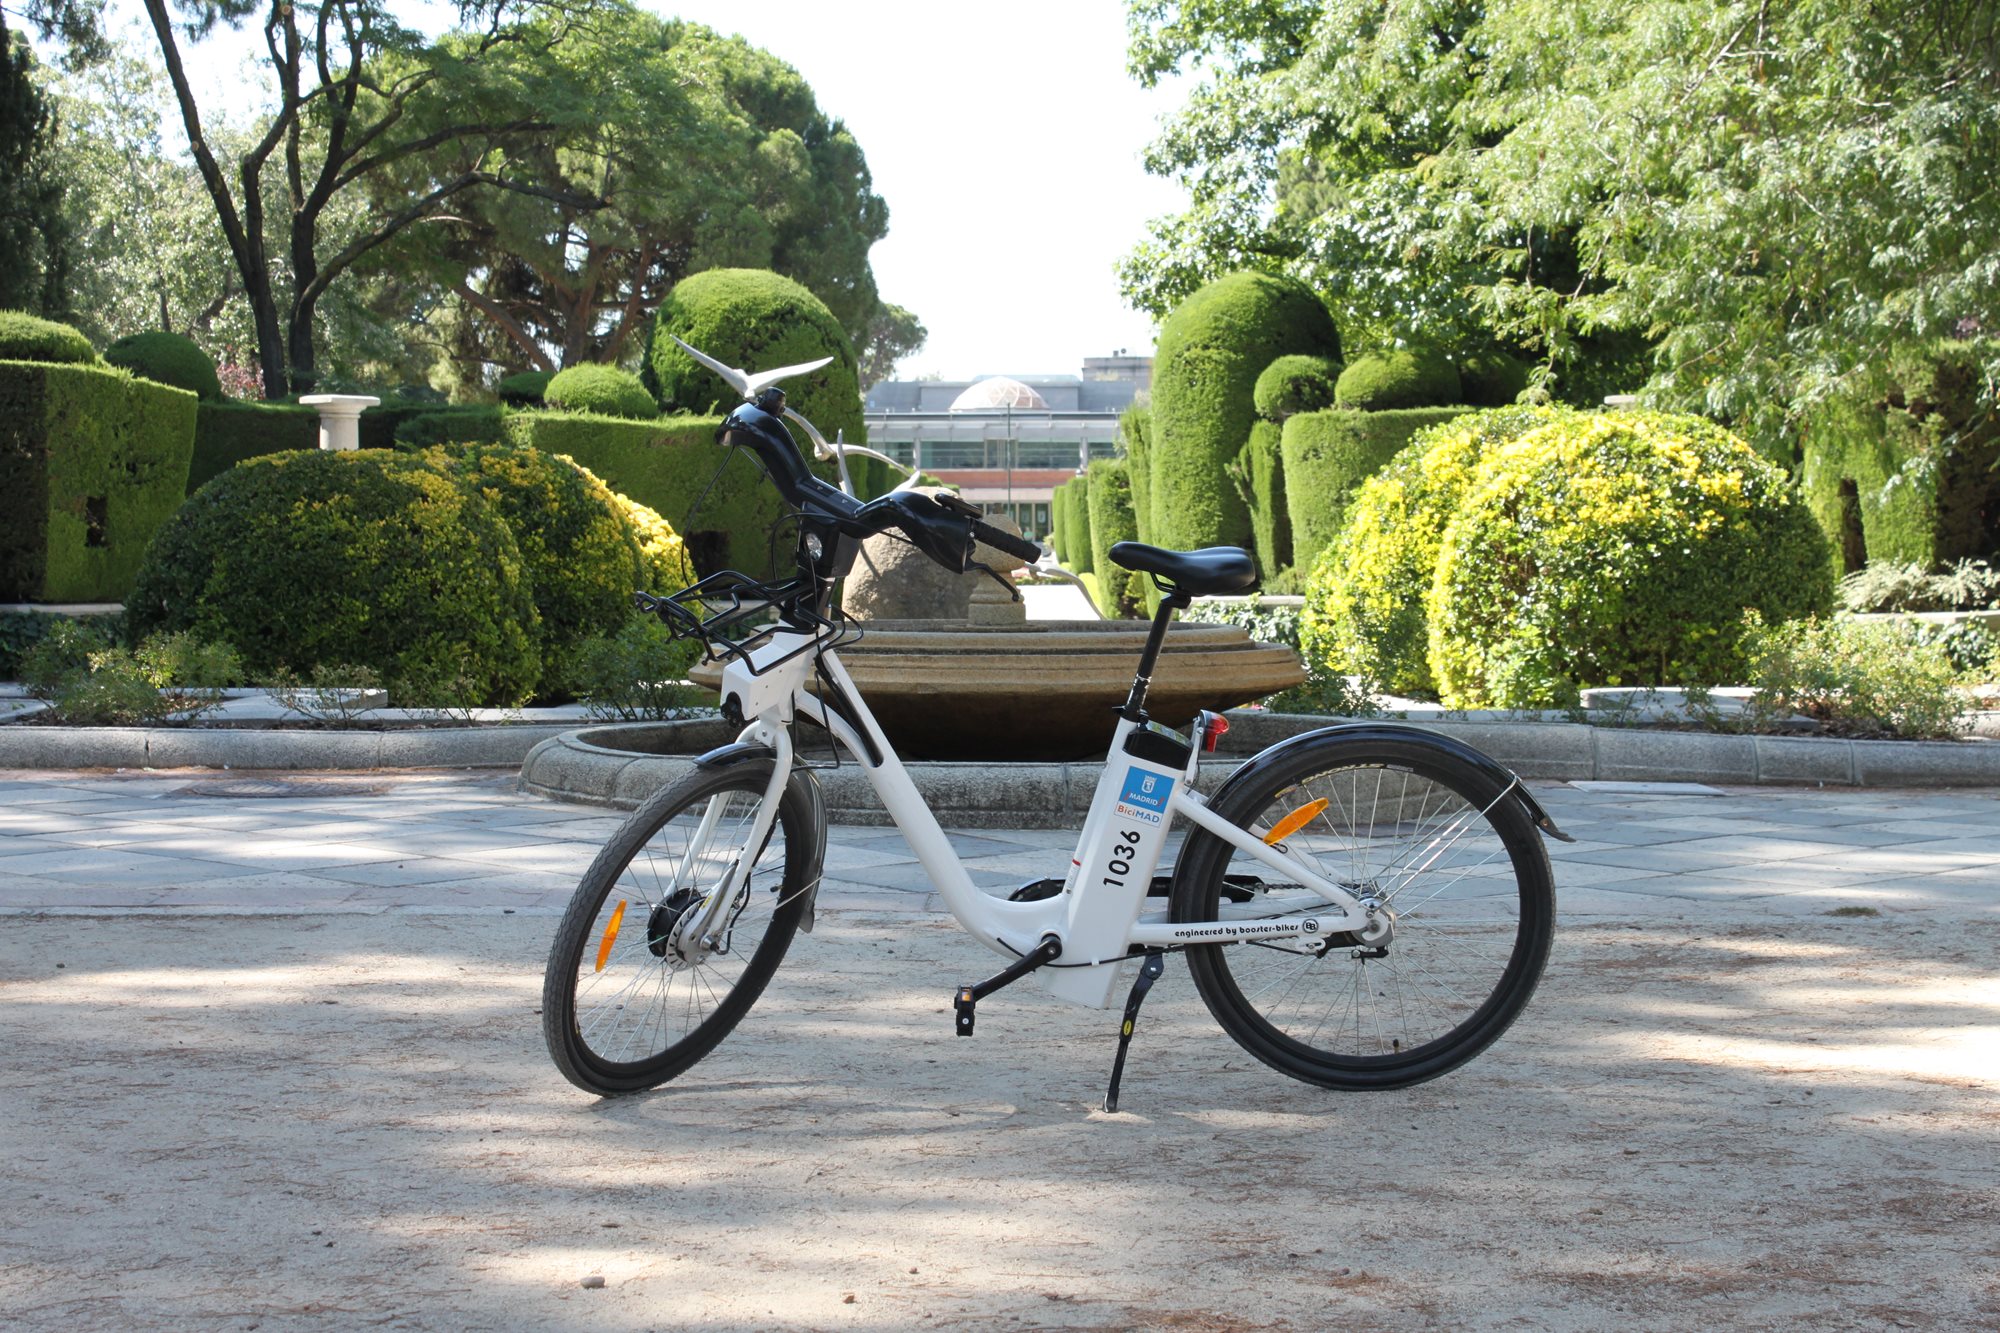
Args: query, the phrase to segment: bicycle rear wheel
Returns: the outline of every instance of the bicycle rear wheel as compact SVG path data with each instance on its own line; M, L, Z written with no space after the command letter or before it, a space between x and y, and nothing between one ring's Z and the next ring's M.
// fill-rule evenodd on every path
M606 1096L649 1089L683 1073L712 1050L746 1014L785 955L807 905L824 830L811 804L789 785L762 847L746 846L772 769L768 759L696 771L646 800L614 835L585 874L558 928L545 975L542 1028L551 1056L563 1075L580 1088ZM748 858L747 872L738 876L702 939L689 930L739 861Z
M1197 988L1220 1026L1256 1058L1301 1081L1345 1089L1392 1089L1434 1078L1471 1059L1506 1031L1530 998L1545 964L1554 925L1553 878L1540 835L1522 802L1485 772L1420 738L1330 738L1274 757L1217 798L1215 813L1264 837L1316 872L1379 904L1391 926L1387 938L1368 942L1347 934L1309 947L1285 941L1193 946L1186 951ZM1172 888L1170 911L1175 921L1216 920L1230 898L1240 910L1244 880L1269 881L1270 870L1210 833L1191 831ZM1252 895L1299 890L1297 885L1262 882Z

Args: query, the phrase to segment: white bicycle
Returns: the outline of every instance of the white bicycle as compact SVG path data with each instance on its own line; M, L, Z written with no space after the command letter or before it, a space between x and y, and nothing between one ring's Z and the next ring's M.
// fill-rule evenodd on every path
M1261 751L1207 798L1194 790L1197 763L1228 725L1204 711L1184 736L1147 719L1146 692L1171 616L1195 597L1245 590L1256 582L1251 556L1230 546L1180 553L1128 541L1110 548L1115 563L1153 576L1163 595L1073 855L1063 873L999 897L977 889L838 658L838 645L855 630L838 612L834 592L866 536L895 531L953 570L975 569L975 541L1034 561L1035 545L989 526L957 498L900 489L866 504L810 473L781 416L816 430L786 407L778 381L823 363L749 375L687 348L748 398L721 426L723 444L752 449L799 518L796 573L777 582L726 571L644 605L723 662L721 705L741 734L638 807L586 871L556 934L545 979L544 1034L557 1067L576 1086L606 1096L647 1090L686 1072L739 1024L802 929L810 931L826 843L826 818L815 773L795 763L795 722L822 727L864 773L960 925L1007 961L998 973L955 993L955 1031L971 1036L979 999L1033 972L1060 999L1107 1009L1127 990L1106 1106L1113 1111L1139 1007L1169 954L1181 952L1214 1019L1250 1054L1288 1076L1335 1089L1393 1089L1439 1076L1477 1055L1508 1028L1533 994L1551 943L1555 893L1542 833L1566 840L1516 775L1465 744L1405 725L1365 722L1319 729ZM1156 873L1176 825L1191 825L1168 872Z

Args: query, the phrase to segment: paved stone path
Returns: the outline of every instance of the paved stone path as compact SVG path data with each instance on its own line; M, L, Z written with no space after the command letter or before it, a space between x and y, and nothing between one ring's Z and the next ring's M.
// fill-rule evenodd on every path
M508 774L469 772L273 774L185 771L128 773L0 773L0 912L147 910L307 913L459 910L558 913L580 874L622 816L519 794ZM1663 785L1656 791L1607 790L1612 784L1534 783L1536 793L1575 844L1550 843L1564 916L1678 918L1701 912L1737 920L1818 914L1845 907L2000 915L2000 792L1734 788L1708 796ZM831 836L822 908L940 913L942 903L893 827L836 827ZM1073 836L1064 831L984 830L951 835L976 884L997 889L1058 872Z

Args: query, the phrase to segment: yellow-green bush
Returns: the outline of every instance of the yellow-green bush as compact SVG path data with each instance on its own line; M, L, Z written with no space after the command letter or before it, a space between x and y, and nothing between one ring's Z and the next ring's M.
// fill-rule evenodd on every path
M1326 675L1359 675L1373 686L1401 695L1433 697L1437 688L1430 669L1425 597L1433 581L1441 539L1485 455L1510 440L1570 413L1565 408L1509 408L1463 415L1419 431L1385 468L1360 486L1346 512L1346 524L1313 566L1306 588L1301 623L1301 653L1310 667Z
M1825 539L1805 508L1793 499L1785 475L1724 429L1695 416L1631 413L1578 415L1532 430L1485 458L1443 538L1427 611L1431 667L1443 700L1453 707L1566 705L1588 685L1727 684L1746 672L1744 611L1777 622L1830 611L1833 593Z
M311 451L254 458L217 477L188 500L156 533L126 604L132 637L183 630L234 646L253 678L330 662L369 667L407 697L407 684L444 686L473 703L509 704L529 696L539 675L538 619L519 546L499 512L484 496L429 458L383 450Z

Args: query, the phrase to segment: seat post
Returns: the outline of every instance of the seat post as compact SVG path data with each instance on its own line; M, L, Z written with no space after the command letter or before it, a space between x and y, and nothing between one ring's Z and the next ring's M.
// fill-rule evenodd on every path
M1144 703L1165 635L1175 612L1188 606L1192 600L1187 594L1177 591L1166 591L1153 620L1128 699L1119 711L1121 717L1136 723L1145 721Z

